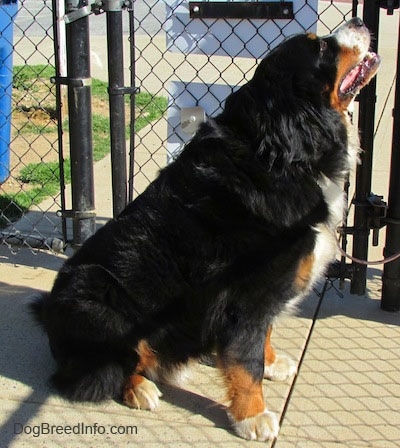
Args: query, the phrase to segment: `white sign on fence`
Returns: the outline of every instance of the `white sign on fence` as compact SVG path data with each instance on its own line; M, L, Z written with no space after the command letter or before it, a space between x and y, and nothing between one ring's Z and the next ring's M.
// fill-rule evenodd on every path
M318 18L317 11L318 0L292 0L295 19L280 19L276 20L258 19L245 20L239 19L191 19L189 12L189 0L166 0L167 16L166 24L167 50L187 54L193 53L211 55L219 55L233 57L239 57L262 58L271 49L288 36L305 31L315 32ZM216 0L223 2L227 0Z
M207 55L211 64L213 55L229 57L233 64L235 58L247 58L258 59L263 57L273 48L288 36L302 32L316 32L318 16L317 12L318 0L293 0L293 7L294 19L204 19L190 18L189 5L189 0L166 0L167 16L166 25L167 51L182 53L186 55L195 54ZM181 129L181 113L183 108L202 107L207 115L212 116L221 111L221 106L226 98L237 86L218 84L207 84L207 79L202 82L193 82L181 78L171 82L168 87L169 93L168 126L168 150L169 158L181 150L186 141L192 136ZM188 63L185 59L183 64Z

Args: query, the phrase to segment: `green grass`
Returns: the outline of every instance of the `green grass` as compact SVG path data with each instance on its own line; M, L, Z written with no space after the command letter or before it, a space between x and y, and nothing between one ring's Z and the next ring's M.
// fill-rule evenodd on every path
M106 82L99 80L94 78L93 80L92 78L92 95L97 98L106 101L108 101L108 86Z
M22 185L21 191L14 194L0 194L0 228L8 225L9 221L15 221L32 206L38 204L46 198L54 196L59 192L60 184L60 173L58 162L29 164L20 171L18 178ZM148 93L140 93L135 96L136 117L135 122L135 132L137 132L149 123L161 117L167 109L167 98L154 96ZM54 75L54 69L50 66L37 65L33 66L15 66L13 70L13 86L18 89L29 90L34 89L37 78L49 78ZM93 141L93 155L94 161L100 160L110 152L109 120L107 116L93 114L92 119ZM92 83L92 96L102 100L108 101L107 83L93 78ZM70 183L70 162L67 158L64 163L65 182ZM129 125L127 128L126 138L129 138ZM30 186L24 191L23 184ZM130 101L127 95L124 100ZM68 122L63 124L67 128ZM37 129L31 128L36 133Z
M60 183L59 166L59 162L47 162L49 163L37 164L29 164L21 170L18 179L22 183L39 185L41 189L51 188L54 183L58 188ZM70 178L70 162L68 159L64 161L64 172L66 178Z
M24 134L32 134L39 135L48 134L52 133L57 132L57 127L55 123L49 120L49 122L45 125L38 125L34 123L30 122L25 123L18 131L19 135Z
M19 90L28 90L32 91L36 84L38 79L41 78L49 79L55 75L53 67L48 65L33 65L31 66L25 65L21 66L13 66L13 87Z
M32 163L25 166L20 172L18 179L21 184L21 191L11 194L5 193L0 195L0 228L5 227L11 222L18 219L34 205L37 205L48 197L53 197L57 195L60 189L60 171L58 162L47 162L49 163L36 164ZM67 184L70 177L70 160L64 160L64 171ZM29 189L24 190L24 185L29 186Z

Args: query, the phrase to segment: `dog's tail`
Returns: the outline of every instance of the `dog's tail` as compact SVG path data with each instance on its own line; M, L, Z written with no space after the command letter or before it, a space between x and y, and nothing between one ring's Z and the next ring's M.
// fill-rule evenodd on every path
M114 350L109 346L106 350L101 344L91 343L87 346L84 342L81 348L70 351L68 341L60 342L57 338L49 336L49 345L52 354L57 363L57 369L50 380L62 397L75 402L99 402L111 399L119 399L122 395L126 377L133 372L138 360L136 352L132 350L129 357L122 353L118 353L118 347ZM37 299L30 307L37 321L44 326L43 315L43 303Z
M90 357L84 358L69 358L65 366L60 365L58 370L52 377L52 382L62 396L71 401L84 402L99 402L110 399L118 399L122 396L125 379L124 369L120 363L110 361L109 363L96 364L96 360Z
M122 395L125 378L132 374L138 361L138 356L134 349L137 342L130 334L137 321L133 313L127 320L123 307L118 302L126 301L127 292L110 273L100 266L79 266L70 273L59 275L59 282L64 282L69 286L62 285L64 289L57 285L61 292L54 290L49 294L44 293L36 296L30 303L29 308L35 319L47 332L51 352L57 363L57 371L52 377L52 382L61 395L72 401L87 401L98 402L109 399L118 399ZM72 281L77 278L85 280L83 290L81 283Z
M43 324L43 316L44 302L49 295L48 293L39 293L34 296L32 300L29 304L28 306L31 313L34 318L38 323Z

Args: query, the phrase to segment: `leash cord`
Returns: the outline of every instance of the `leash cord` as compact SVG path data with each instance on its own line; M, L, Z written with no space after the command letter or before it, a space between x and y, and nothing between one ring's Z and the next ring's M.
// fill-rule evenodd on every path
M337 231L338 227L337 225L336 229L336 233L333 231L337 245L338 248L341 255L359 264L366 265L375 265L386 264L400 258L400 252L399 252L388 257L386 257L380 260L364 260L354 257L346 252L347 251L343 250L340 244L341 236L337 237L336 234L340 232Z

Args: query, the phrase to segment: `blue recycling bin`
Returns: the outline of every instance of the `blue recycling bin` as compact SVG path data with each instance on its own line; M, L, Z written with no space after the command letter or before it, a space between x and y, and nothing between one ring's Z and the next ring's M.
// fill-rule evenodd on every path
M17 13L18 5L17 0L0 0L0 184L4 182L8 177L10 173L10 150L11 124L11 119L12 111L11 106L12 102L13 56L13 23Z

